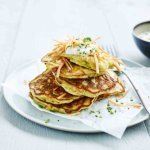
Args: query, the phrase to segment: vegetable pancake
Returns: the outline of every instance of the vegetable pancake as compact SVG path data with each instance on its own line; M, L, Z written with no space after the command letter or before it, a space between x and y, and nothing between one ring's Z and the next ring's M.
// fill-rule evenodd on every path
M61 78L57 79L59 84L69 93L73 94L74 95L83 96L92 97L96 97L100 95L105 94L107 92L118 83L118 78L116 74L114 72L110 71L106 73L107 74L96 77L85 79L71 79Z
M95 77L106 73L107 72L102 72L102 71L98 74L93 70L85 68L86 67L82 67L73 63L70 63L71 67L70 71L69 69L68 71L68 67L64 65L61 69L60 71L60 75L58 76L65 78L71 78L69 79L73 78L71 79L84 78ZM55 64L50 63L52 64L46 64L47 69L46 72L50 71L52 68L56 68L60 65L58 62L58 66L55 62Z
M97 42L89 37L84 38L71 38L64 42L57 42L53 50L42 58L42 62L46 65L46 69L44 72L33 79L29 84L29 95L33 101L35 103L44 109L50 111L68 114L73 114L78 113L82 110L91 107L96 100L100 100L108 97L121 94L125 92L125 86L114 71L121 73L121 68L124 64L119 60L111 55L95 43Z
M53 104L43 101L36 97L32 96L32 94L30 94L30 96L35 103L40 107L49 111L63 113L72 114L77 113L84 109L89 108L92 104L94 100L94 99L89 98L87 97L83 97L77 100L67 104L61 104L59 105Z
M71 94L66 92L63 88L59 86L55 83L55 79L51 71L47 73L42 73L42 74L38 76L29 83L29 85L30 91L32 95L38 97L38 98L44 100L42 101L50 102L54 104L60 104L69 103L75 100L80 98L80 96L75 96Z

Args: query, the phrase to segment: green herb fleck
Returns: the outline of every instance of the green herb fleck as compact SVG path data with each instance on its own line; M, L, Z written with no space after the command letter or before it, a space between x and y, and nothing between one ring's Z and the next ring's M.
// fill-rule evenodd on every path
M50 122L50 119L47 119L44 121L46 124Z
M92 110L88 113L92 114L96 112L95 111Z
M133 101L133 99L129 100L132 101Z
M107 107L107 108L110 112L112 109L112 107Z
M114 109L111 107L109 103L107 105L107 110L112 116L115 112L116 114L116 110L112 110Z
M83 42L86 43L87 42L91 42L92 41L90 37L87 37L83 39Z
M37 105L41 108L45 108L41 105Z
M98 110L97 113L100 114L100 110Z
M84 51L81 53L86 54L86 52Z
M110 114L113 115L115 113L111 111Z
M72 46L73 45L68 45L67 48L71 48Z
M79 43L78 47L81 48L81 45Z
M91 54L93 51L97 51L95 50L97 49L94 48L90 49Z
M95 115L95 117L98 117L98 115Z
M122 74L118 71L113 71L119 76Z
M61 120L56 120L59 122Z

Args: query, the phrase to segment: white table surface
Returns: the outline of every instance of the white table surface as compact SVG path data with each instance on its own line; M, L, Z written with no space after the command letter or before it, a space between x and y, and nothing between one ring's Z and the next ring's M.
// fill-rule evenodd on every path
M94 37L101 36L103 40L109 43L115 43L118 48L118 56L125 57L142 64L146 66L150 66L150 60L141 54L134 44L132 37L132 28L137 23L146 20L150 20L150 0L131 0L120 1L118 0L106 0L108 1L100 0L27 0L0 0L0 61L1 59L0 68L0 83L3 83L7 75L17 66L31 59L35 59L42 56L53 46L53 39L63 39L65 35L88 35ZM121 141L111 136L104 133L92 134L80 134L58 131L41 126L29 121L30 120L25 119L10 108L4 99L2 92L0 94L0 150L25 150L29 149L33 150L50 149L62 150L87 149L85 150L98 149L109 150L113 149L117 150L126 149L146 150L150 148L150 119L126 130Z

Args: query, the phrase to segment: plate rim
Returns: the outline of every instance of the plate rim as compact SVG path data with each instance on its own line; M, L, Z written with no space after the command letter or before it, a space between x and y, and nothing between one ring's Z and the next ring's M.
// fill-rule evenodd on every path
M20 115L25 118L37 124L50 128L57 130L65 131L69 132L84 133L98 133L103 132L103 131L92 128L88 130L84 130L73 128L75 129L66 128L68 127L59 126L56 124L50 124L52 123L46 124L42 121L25 113L19 109L17 109L18 107L13 106L15 105L11 105L8 94L7 93L7 88L4 86L2 86L2 92L5 100L12 109ZM30 64L35 62L36 61L38 60L32 60L30 61L29 61L25 63L23 63L14 69L6 78L4 82L5 84L11 77L16 71ZM148 113L147 115L144 115L146 116L142 118L144 119L138 119L140 120L129 124L127 128L133 126L142 122L148 119L149 117ZM130 60L126 58L121 58L123 61L127 61L128 62L136 65L140 67L144 67L144 66L136 62ZM83 124L82 121L81 123ZM64 117L63 119L65 119Z

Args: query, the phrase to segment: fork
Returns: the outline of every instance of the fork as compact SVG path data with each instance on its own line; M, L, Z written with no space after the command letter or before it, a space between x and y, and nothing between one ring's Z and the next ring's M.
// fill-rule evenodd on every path
M136 93L140 99L143 106L148 113L149 115L150 113L150 108L147 107L149 106L147 106L142 98L141 94L138 92L138 90L132 81L132 80L128 75L128 74L125 69L122 69L122 73L126 76L129 81L134 89ZM117 52L116 54L117 49L116 49L115 45L111 44L112 45L102 45L102 48L112 55L116 57L117 57ZM121 59L120 57L119 59Z

